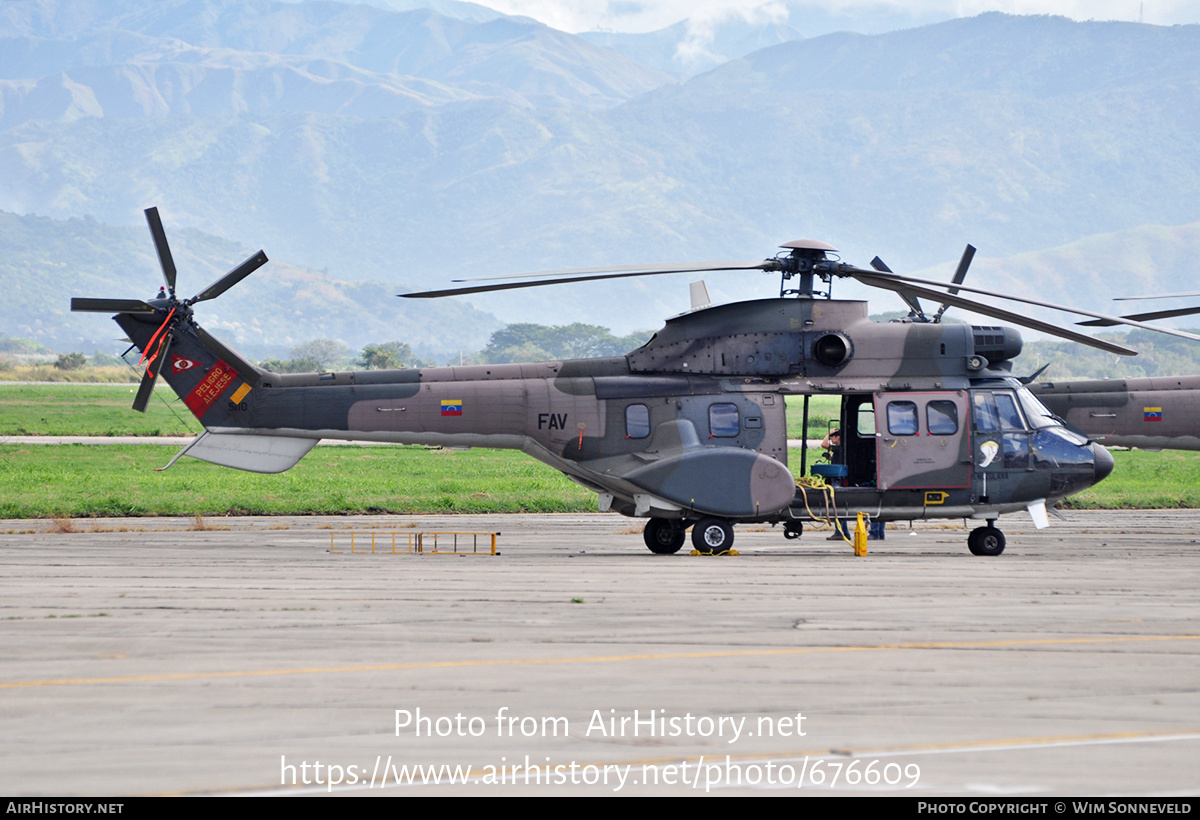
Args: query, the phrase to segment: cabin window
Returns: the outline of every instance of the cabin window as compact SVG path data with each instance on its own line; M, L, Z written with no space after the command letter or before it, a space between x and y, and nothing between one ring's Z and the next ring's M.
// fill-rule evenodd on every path
M953 401L939 400L928 402L927 409L927 429L930 435L955 435L958 431L957 405Z
M638 439L647 437L650 432L650 420L648 407L643 404L634 404L626 407L625 418L627 438Z
M740 431L740 423L737 405L730 403L717 403L709 406L710 437L736 437Z
M909 436L918 434L918 417L916 403L909 401L894 401L887 404L887 420L889 433L898 436Z
M859 405L857 413L856 430L860 437L873 437L876 433L875 413L873 405L868 402L865 402Z

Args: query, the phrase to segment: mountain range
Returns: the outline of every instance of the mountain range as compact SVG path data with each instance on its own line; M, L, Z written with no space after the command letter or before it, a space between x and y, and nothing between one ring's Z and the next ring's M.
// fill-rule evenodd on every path
M388 288L441 286L453 279L562 267L716 259L762 259L783 241L809 236L831 242L858 265L879 253L894 270L913 273L950 268L967 241L981 248L972 279L984 288L1006 284L1054 300L1107 311L1129 284L1164 291L1200 288L1195 267L1119 250L1102 237L1171 239L1190 254L1200 206L1200 26L1158 26L988 14L881 33L808 35L797 16L708 30L708 53L725 61L702 71L672 62L689 27L634 37L576 36L465 4L403 10L361 4L259 0L8 0L0 5L0 210L68 223L77 218L140 232L141 255L149 250L140 210L158 204L172 238L184 228L221 238L238 250L261 247L298 270L323 271L330 283L386 282ZM687 306L686 277L629 286L601 284L471 299L479 328L517 321L602 323L621 333L656 325ZM708 283L717 300L772 295L771 280L718 275ZM129 295L121 259L106 254L110 283L85 295ZM471 306L459 304L427 338L454 337ZM1071 253L1096 279L1096 288L1077 288ZM262 322L280 301L265 297L253 312ZM386 324L398 299L371 307ZM75 320L48 312L41 327ZM225 312L235 290L211 307ZM354 344L354 327L333 335ZM42 275L35 266L4 277Z

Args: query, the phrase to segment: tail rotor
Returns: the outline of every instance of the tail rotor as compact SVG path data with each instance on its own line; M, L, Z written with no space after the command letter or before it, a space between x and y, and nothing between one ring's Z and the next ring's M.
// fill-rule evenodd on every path
M216 298L244 279L268 261L266 254L260 250L191 298L182 301L176 297L177 271L157 207L145 209L145 214L158 257L165 285L165 297L147 300L100 298L72 298L71 311L129 314L155 314L163 317L158 329L143 348L140 363L145 362L146 368L133 404L133 409L139 412L145 411L159 374L167 361L174 333L185 325L190 326L205 343L216 340L195 322L192 313L192 304ZM228 351L223 345L219 345L220 351Z

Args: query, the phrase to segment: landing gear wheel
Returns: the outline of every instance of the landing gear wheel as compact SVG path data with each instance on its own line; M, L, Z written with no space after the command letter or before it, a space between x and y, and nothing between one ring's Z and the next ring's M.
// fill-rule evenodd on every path
M644 541L649 549L656 554L674 554L685 544L686 537L684 522L652 517L647 523L643 532Z
M990 525L970 531L968 538L968 546L971 553L978 556L998 556L1004 551L1006 543L1004 534L994 526Z
M733 527L731 523L722 519L712 518L706 518L697 523L693 528L692 541L695 549L702 554L720 554L729 552L732 548L734 537Z
M801 537L803 532L803 523L799 521L790 521L785 524L783 533L785 538L791 540L797 539Z

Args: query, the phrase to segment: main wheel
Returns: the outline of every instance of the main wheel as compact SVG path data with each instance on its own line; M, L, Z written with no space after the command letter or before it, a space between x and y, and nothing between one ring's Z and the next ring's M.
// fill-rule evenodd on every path
M998 528L990 525L970 531L968 538L968 546L971 553L978 556L998 556L1004 551L1006 543L1005 536Z
M693 528L692 539L695 549L702 554L719 554L729 552L732 548L734 537L733 527L731 523L722 519L712 518L706 518L697 523Z
M803 533L803 524L799 521L790 521L785 524L783 533L785 538L791 540L797 539L801 537Z
M651 518L647 523L643 532L644 540L648 548L655 554L674 554L684 545L686 539L685 528L682 522L659 518Z

